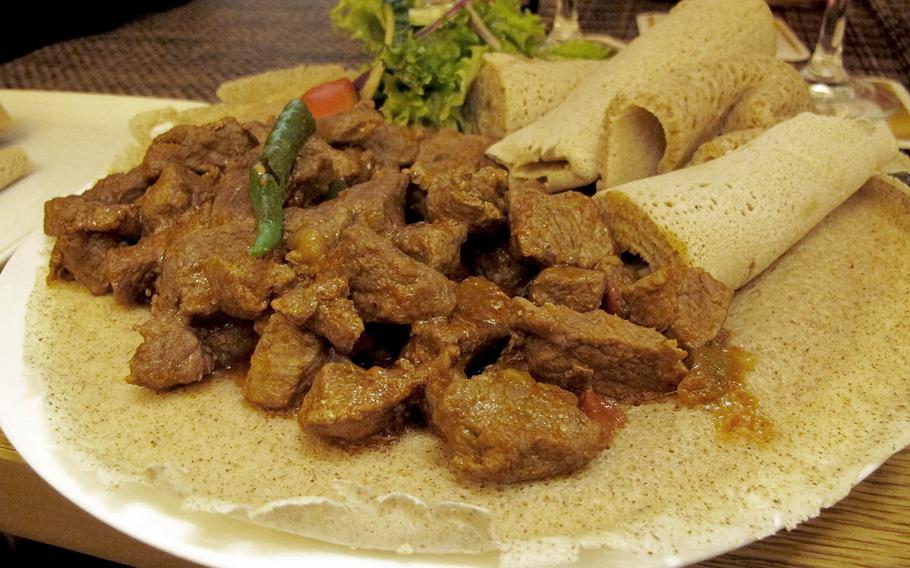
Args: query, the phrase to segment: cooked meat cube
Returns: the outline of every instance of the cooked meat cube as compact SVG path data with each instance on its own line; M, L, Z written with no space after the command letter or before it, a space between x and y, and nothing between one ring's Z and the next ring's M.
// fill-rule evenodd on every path
M353 302L346 298L339 298L320 303L313 315L307 322L307 327L316 333L326 338L340 353L347 354L353 349L354 345L364 331L364 323L354 306Z
M350 280L351 298L364 320L403 324L408 324L438 315L447 316L455 306L455 285L442 274L402 253L388 240L380 236L365 225L355 224L344 231L339 244L331 254L354 271Z
M599 267L605 276L605 282L604 309L609 313L628 319L626 306L623 297L625 290L633 284L637 279L634 267L625 265L622 261L609 265L603 265Z
M362 151L354 148L342 149L333 148L329 143L317 136L311 136L306 141L298 156L288 183L289 206L304 207L320 199L325 195L333 181L342 181L349 185L368 181L372 171L372 163Z
M254 329L251 321L239 320L220 317L216 317L211 320L193 321L192 327L207 353L211 356L217 368L230 368L240 362L248 362L257 344L259 338Z
M454 355L457 359L461 368L481 350L510 335L516 315L512 299L491 282L479 277L469 277L456 286L456 306L450 318L437 317L416 323L412 328L411 339L402 352L402 357L418 365L423 364L435 358L448 349L455 349Z
M176 314L169 313L153 313L152 317L138 329L144 340L137 349L130 362L130 375L127 379L128 383L160 390L197 382L201 380L215 369L214 359L204 348L202 343L183 318Z
M334 200L315 207L305 208L287 207L284 211L284 239L291 250L285 258L302 271L308 267L314 271L327 254L337 243L343 230L355 222L355 215L351 210L335 206Z
M529 333L525 340L527 359L530 371L536 377L579 392L589 387L601 394L618 399L626 399L644 395L671 391L687 372L683 360L687 354L676 346L676 342L668 339L655 330L643 327L600 310L580 313L563 306L548 304L540 308L523 299L518 298L514 300L523 312L515 326Z
M124 204L131 203L141 196L155 180L158 174L143 165L141 165L127 172L112 174L98 181L93 187L81 195L87 200L110 204Z
M391 238L394 243L402 252L444 274L452 274L460 268L461 262L461 247L467 237L467 227L463 224L451 221L444 221L436 223L421 222L403 226L392 233Z
M416 161L411 169L411 175L414 182L426 192L427 219L432 220L449 219L467 224L472 229L490 230L505 219L505 194L508 182L508 173L485 157L485 150L494 140L485 136L461 134L450 130L441 130L423 141Z
M406 175L390 170L377 173L370 181L349 188L341 192L337 198L306 209L291 207L285 208L285 240L293 250L288 260L297 264L312 264L321 260L326 253L336 245L342 231L357 219L375 231L382 233L404 226L404 196L408 179Z
M466 224L473 230L490 230L501 224L506 218L506 204L504 196L508 185L508 173L502 168L486 167L477 171L463 172L437 173L430 178L424 176L421 186L427 188L427 219L432 220L449 219Z
M408 127L392 124L382 124L362 145L373 154L375 162L381 167L404 167L412 165L417 158L421 141L427 136L427 130L419 127Z
M120 245L121 240L104 233L93 233L77 232L58 237L50 256L49 269L49 279L73 279L84 286L94 295L102 295L108 293L111 289L111 284L107 277L106 264L107 253Z
M420 178L426 174L442 174L453 171L475 171L485 167L496 165L494 161L486 157L486 149L495 142L495 138L482 135L463 134L451 129L441 129L429 135L421 142L418 155L411 173Z
M478 250L466 251L463 255L472 272L495 283L504 291L511 296L518 296L523 294L535 272L526 264L515 258L505 246L497 246L492 248L483 248Z
M451 317L453 321L468 324L475 329L475 337L469 343L472 347L486 344L493 340L508 336L517 316L513 300L494 284L480 277L469 277L458 284L456 288L456 306Z
M331 202L334 206L352 211L357 219L375 232L384 233L404 225L404 205L405 191L408 185L408 175L392 170L385 170L376 173L369 181L351 187L341 192L337 198Z
M671 265L659 269L636 282L622 293L629 319L636 323L657 329L678 340L681 344L690 349L705 343L714 338L720 330L725 320L733 294L732 290L700 269L678 265Z
M70 196L53 198L45 203L44 228L45 234L56 237L81 231L113 234L128 238L138 237L140 232L139 209L133 204L106 204L101 202L87 200L83 195L72 195Z
M600 427L578 409L576 396L556 386L539 383L526 373L514 368L486 372L471 379L455 379L436 403L432 413L432 424L446 444L452 465L459 473L476 480L509 483L527 481L570 473L583 467L603 449Z
M290 283L295 275L290 268L267 258L255 258L246 251L254 239L255 232L251 223L232 223L223 225L190 229L181 232L165 253L158 282L158 290L162 304L174 308L186 315L201 316L210 315L220 310L230 316L242 319L252 319L262 314L267 308L273 294Z
M242 126L252 140L255 146L263 145L267 140L267 138L271 130L271 125L269 125L259 121L244 122Z
M225 169L231 159L239 157L254 148L256 142L240 124L231 117L202 126L179 125L155 138L148 150L143 164L152 172L159 174L168 163L180 164L199 174Z
M513 253L523 258L530 258L545 266L551 266L559 264L595 269L604 264L613 262L613 245L600 210L591 198L573 191L550 195L542 192L529 183L515 183L508 193L510 230Z
M371 137L377 129L384 124L383 116L375 110L371 102L360 102L353 109L326 117L318 118L316 122L316 134L330 143L357 144L362 143Z
M316 269L321 272L313 281L296 285L272 302L272 307L289 318L296 325L305 327L326 338L341 353L349 353L364 330L364 323L348 296L350 291L348 283L349 274L342 275L333 268L331 263L319 263Z
M309 386L315 373L323 364L327 355L327 350L324 341L311 332L301 330L282 314L277 313L270 316L250 361L250 365L243 391L247 400L267 408L277 409L289 406L297 393L305 391Z
M116 300L123 305L148 301L154 294L155 284L166 249L176 230L166 229L142 239L134 245L114 248L107 253L105 266L107 279L110 283Z
M136 201L139 211L144 233L150 234L167 227L176 222L179 215L192 207L197 207L203 203L211 201L214 197L211 177L198 175L178 164L168 164L163 169L157 181Z
M366 371L349 361L326 363L316 375L311 388L305 396L298 417L302 429L326 436L351 441L357 441L381 432L387 431L403 421L407 401L421 385L412 376L399 370L374 367Z
M563 305L575 311L582 312L599 309L603 300L606 287L606 276L602 272L567 266L555 266L543 270L534 280L531 284L528 298L537 305L543 305L549 303Z

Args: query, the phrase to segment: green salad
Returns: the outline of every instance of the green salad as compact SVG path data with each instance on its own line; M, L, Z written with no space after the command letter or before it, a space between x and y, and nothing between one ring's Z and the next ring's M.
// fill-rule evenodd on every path
M372 99L388 121L404 125L422 125L451 128L465 131L471 128L464 105L469 90L481 67L483 54L496 51L530 57L603 59L613 54L611 49L595 42L575 41L549 48L544 48L545 28L538 16L521 8L519 0L463 0L439 3L432 0L341 0L330 14L334 25L362 42L376 58L361 88L361 96Z

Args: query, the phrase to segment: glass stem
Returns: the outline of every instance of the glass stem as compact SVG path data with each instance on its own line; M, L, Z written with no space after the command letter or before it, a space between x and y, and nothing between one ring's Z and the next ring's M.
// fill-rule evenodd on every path
M837 85L846 83L848 76L843 64L843 43L846 24L846 17L850 2L849 0L826 0L826 6L818 39L815 46L814 52L808 64L803 70L803 77L810 82Z
M557 0L556 3L553 23L552 28L548 37L548 42L553 43L558 43L581 38L582 36L579 24L579 20L576 0Z

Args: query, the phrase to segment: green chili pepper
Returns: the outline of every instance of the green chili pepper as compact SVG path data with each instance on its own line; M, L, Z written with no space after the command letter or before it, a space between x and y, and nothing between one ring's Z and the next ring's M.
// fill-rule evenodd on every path
M255 256L263 256L275 248L281 242L283 230L283 205L287 195L287 183L298 153L308 137L315 131L315 122L306 105L300 99L294 99L287 104L279 115L267 139L260 160L250 169L249 188L250 195L257 222L257 238L248 252Z

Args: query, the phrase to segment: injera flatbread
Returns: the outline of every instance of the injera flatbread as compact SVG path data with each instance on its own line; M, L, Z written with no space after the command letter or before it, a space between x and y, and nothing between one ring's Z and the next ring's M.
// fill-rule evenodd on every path
M566 478L506 487L485 487L459 482L448 468L438 440L426 431L408 431L398 442L350 452L302 433L292 417L267 415L244 402L239 386L226 377L163 394L125 384L128 360L141 338L132 328L147 317L147 310L119 308L110 296L94 298L75 285L60 283L46 288L42 269L30 301L25 350L31 380L45 388L48 412L68 454L78 455L89 470L106 473L108 480L136 480L185 497L187 507L227 514L321 539L363 547L429 551L504 549L503 564L535 560L573 560L581 547L604 547L648 553L672 553L766 536L781 526L792 527L846 495L868 464L877 464L910 442L910 197L884 184L868 184L760 276L736 294L728 321L735 340L753 354L757 363L747 382L776 433L768 444L719 440L709 412L655 403L629 408L629 421L610 448L584 470Z
M0 148L0 189L4 188L25 176L32 170L32 164L25 151L20 147L14 146Z
M483 134L501 137L529 124L559 104L566 96L583 78L591 76L604 65L604 61L579 60L551 61L525 58L498 52L485 55L483 67L472 85L468 103L477 131Z
M756 276L898 154L897 143L885 124L803 113L771 128L742 148L707 163L636 181L598 192L595 198L604 211L611 234L620 249L635 252L655 268L679 261L699 267L735 290Z
M546 178L552 190L578 186L592 182L602 174L600 149L605 111L621 89L649 83L674 72L680 67L724 55L733 56L750 53L774 55L776 43L773 16L764 0L683 0L647 34L638 37L605 64L600 72L581 83L560 105L532 124L508 136L489 149L489 155L508 166L514 176L532 178Z
M608 187L678 169L687 163L699 147L708 140L722 134L754 129L765 129L785 119L810 109L811 101L806 83L795 69L785 62L771 56L744 54L688 65L649 84L638 84L622 90L612 101L605 114L604 125L601 185Z

